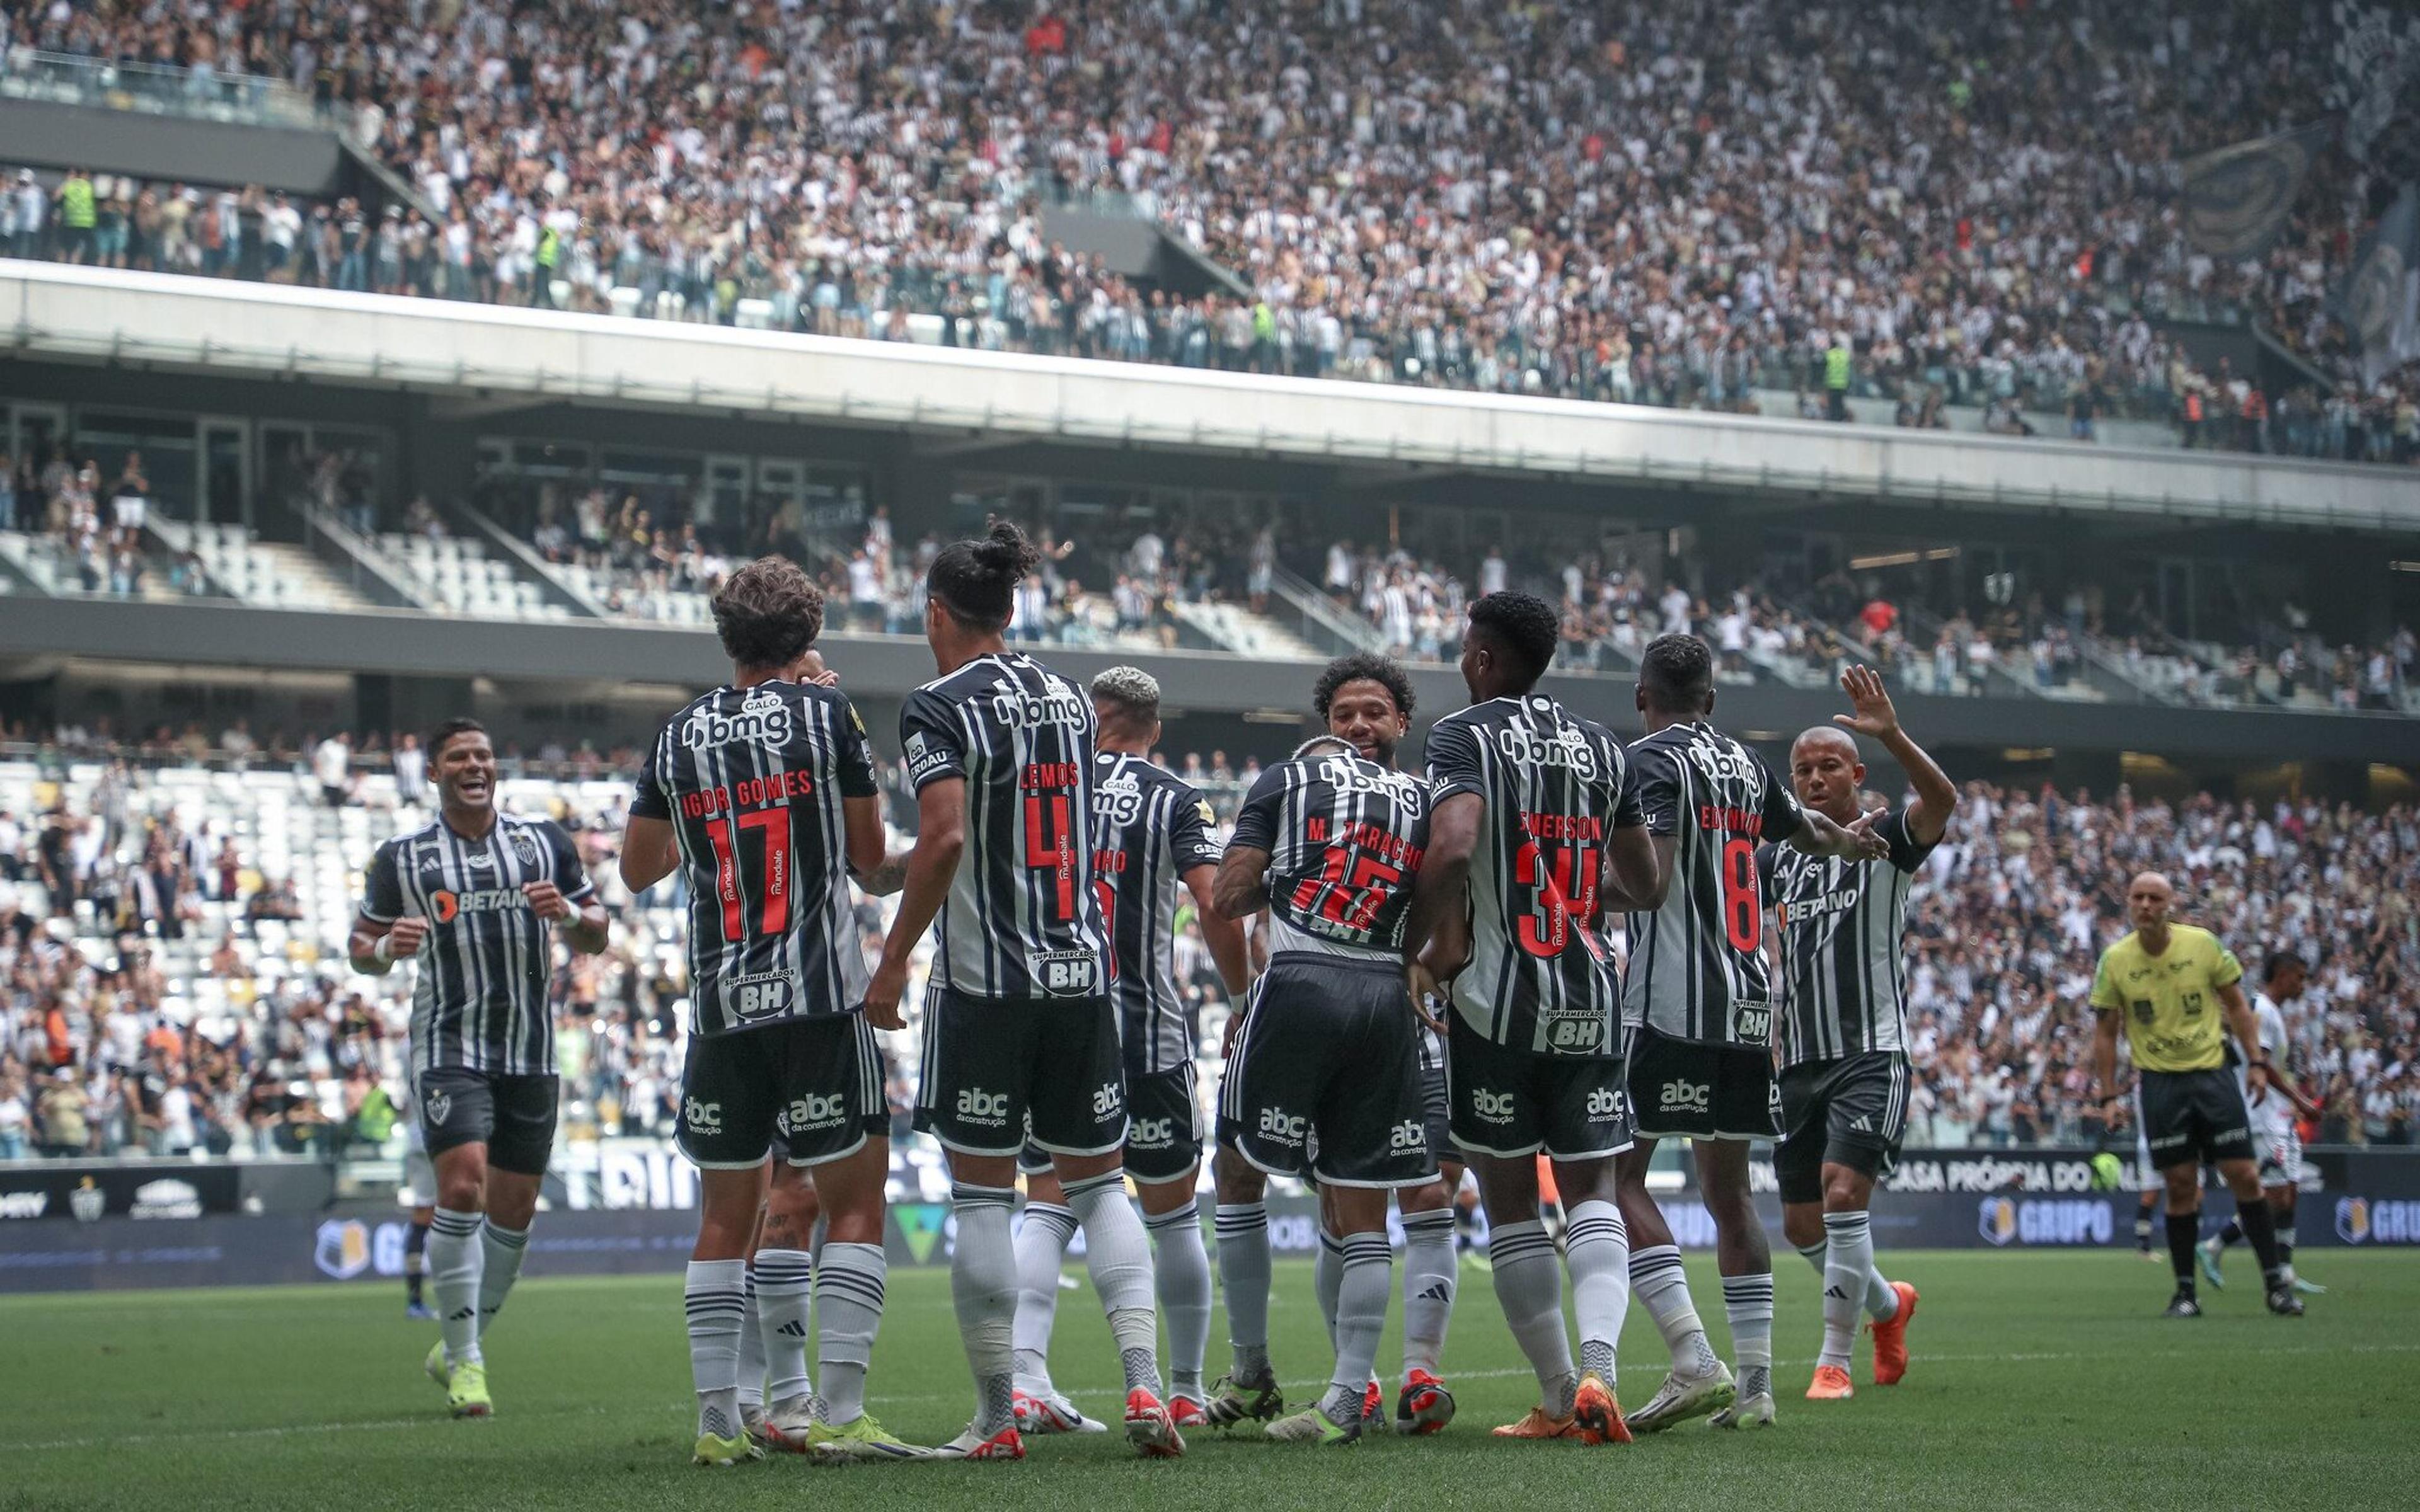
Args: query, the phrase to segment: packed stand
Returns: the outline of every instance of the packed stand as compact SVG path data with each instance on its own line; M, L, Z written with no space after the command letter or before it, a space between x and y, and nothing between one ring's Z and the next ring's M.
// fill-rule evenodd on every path
M1192 365L1747 410L1757 391L1795 391L1802 412L1842 420L1851 394L1896 399L1902 424L1939 424L1942 405L1988 406L1991 428L2088 438L2111 415L2168 421L2193 443L2408 461L2414 446L2409 372L2367 391L2259 395L2194 365L2153 320L2260 321L2333 376L2351 371L2329 295L2344 279L2370 186L2326 154L2269 255L2231 263L2191 247L2175 212L2176 164L2243 135L2306 123L2334 67L2327 8L2226 5L1803 8L1729 0L1519 8L1374 0L1295 4L980 5L905 12L872 4L720 9L379 0L337 17L232 6L195 24L7 0L0 22L15 47L141 62L244 69L290 82L414 185L428 208L296 207L253 191L112 193L11 210L18 240L68 256L151 242L169 204L193 198L181 260L337 286ZM1149 213L1240 276L1249 292L1190 299L1134 285L1045 236L1042 208L1064 200Z
M189 552L156 555L144 532L154 497L139 451L128 453L116 477L105 482L98 461L54 450L14 456L0 451L0 553L49 592L136 596L156 590L171 594L203 594L209 587L200 564Z

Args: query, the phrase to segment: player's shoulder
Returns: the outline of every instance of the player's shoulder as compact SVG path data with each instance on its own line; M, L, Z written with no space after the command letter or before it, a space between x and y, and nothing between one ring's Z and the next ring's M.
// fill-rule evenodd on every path
M2105 961L2115 962L2142 956L2145 952L2135 931L2129 930L2104 947L2101 957Z

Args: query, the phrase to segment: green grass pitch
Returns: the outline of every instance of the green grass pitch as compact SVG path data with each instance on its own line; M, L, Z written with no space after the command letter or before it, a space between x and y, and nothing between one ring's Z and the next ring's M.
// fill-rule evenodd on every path
M1907 1254L1884 1258L1925 1293L1904 1385L1874 1389L1861 1339L1854 1402L1819 1405L1801 1400L1820 1335L1814 1273L1784 1251L1778 1272L1779 1425L1745 1438L1693 1425L1622 1449L1497 1442L1486 1432L1535 1399L1482 1271L1466 1267L1446 1362L1462 1414L1442 1437L1325 1450L1197 1433L1181 1463L1139 1463L1116 1436L1032 1441L1023 1465L893 1465L826 1470L785 1458L714 1473L688 1466L691 1402L676 1277L525 1280L489 1340L495 1419L454 1424L418 1366L433 1328L405 1321L396 1285L0 1298L0 1507L534 1508L889 1506L1418 1509L1444 1507L1815 1508L2412 1508L2420 1495L2420 1256L2315 1251L2306 1269L2332 1287L2299 1322L2265 1315L2247 1257L2198 1323L2163 1321L2165 1272L2120 1252ZM971 1397L942 1271L894 1271L870 1388L878 1416L911 1441L937 1442L963 1426ZM1062 1294L1056 1375L1095 1415L1115 1416L1115 1361L1089 1285ZM1291 1398L1327 1365L1306 1264L1280 1265L1272 1331ZM1649 1319L1631 1311L1621 1393L1636 1405L1661 1377L1664 1356ZM1710 1260L1691 1260L1693 1291L1722 1343L1719 1294ZM1400 1357L1391 1328L1379 1360L1390 1385ZM1224 1360L1223 1323L1213 1323L1212 1371Z

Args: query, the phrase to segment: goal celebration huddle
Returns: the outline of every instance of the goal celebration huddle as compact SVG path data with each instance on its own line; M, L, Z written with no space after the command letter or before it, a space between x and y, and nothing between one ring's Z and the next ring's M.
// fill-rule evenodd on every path
M1384 656L1340 657L1307 692L1325 731L1259 774L1224 840L1205 797L1157 764L1161 687L1131 666L1078 685L1007 642L1018 585L1039 558L1011 525L933 557L923 625L938 675L907 698L897 734L918 821L912 841L889 833L867 728L817 651L824 597L795 563L768 557L732 573L711 602L732 678L668 720L637 772L618 867L634 895L677 874L687 888L689 1019L677 1144L699 1172L699 1228L683 1286L701 1466L789 1452L824 1461L1022 1458L1032 1437L1106 1430L1052 1384L1048 1360L1063 1265L1078 1236L1124 1377L1120 1431L1141 1456L1174 1458L1202 1431L1329 1445L1455 1427L1450 1332L1497 1324L1460 1292L1455 1197L1475 1182L1497 1313L1537 1379L1536 1405L1482 1433L1605 1445L1702 1418L1722 1428L1771 1425L1784 1397L1851 1399L1861 1324L1876 1385L1903 1378L1919 1295L1877 1259L1869 1208L1906 1128L1912 1075L1901 949L1910 883L1954 822L1959 794L1864 667L1840 677L1849 711L1797 736L1783 774L1717 727L1713 656L1687 634L1650 641L1636 683L1637 739L1573 711L1544 689L1560 618L1544 599L1498 591L1470 605L1459 661L1470 705L1435 721L1410 764L1414 684ZM349 950L361 972L415 964L411 1108L432 1168L426 1276L442 1335L425 1362L458 1418L497 1412L484 1346L520 1270L555 1130L552 941L597 952L613 926L563 829L502 810L487 732L457 718L427 742L438 816L377 850ZM2146 872L2093 985L2099 1085L2112 1122L2140 1126L2147 1184L2164 1190L2180 1317L2195 1317L2202 1167L2217 1166L2276 1314L2303 1311L2255 1108L2294 1100L2226 943L2177 919L2168 882ZM913 1125L942 1147L951 1180L951 1298L973 1381L971 1420L947 1443L908 1443L867 1411L886 1289L887 1034L905 1030L912 966L927 950ZM1315 1189L1324 1359L1288 1359L1271 1332L1270 1177ZM1822 1317L1790 1322L1821 1347L1810 1381L1776 1378L1773 1253L1749 1184L1751 1144L1771 1142L1786 1240L1822 1276ZM1648 1174L1658 1141L1685 1140L1714 1232L1731 1358L1714 1350ZM1233 1002L1219 1086L1201 1088L1175 953L1186 911ZM1619 1345L1633 1303L1647 1313L1671 1361L1659 1381L1623 1380ZM856 894L897 897L878 956L861 949ZM1908 780L1903 803L1869 792L1861 740L1883 749ZM1389 1311L1401 1307L1402 1360L1377 1358ZM1208 1163L1215 1254L1197 1204ZM1229 1335L1213 1359L1214 1300Z

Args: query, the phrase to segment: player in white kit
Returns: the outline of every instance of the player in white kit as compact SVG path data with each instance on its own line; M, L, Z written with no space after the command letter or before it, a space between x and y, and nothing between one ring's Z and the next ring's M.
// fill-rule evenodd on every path
M2251 999L2259 1046L2269 1064L2249 1069L2242 1076L2259 1181L2275 1222L2280 1257L2290 1265L2295 1242L2295 1211L2302 1161L2302 1144L2297 1119L2319 1118L2321 1109L2285 1074L2288 1038L2283 1007L2298 998L2307 983L2308 966L2299 954L2279 950L2265 964L2262 986ZM2222 1262L2226 1246L2243 1238L2240 1222L2234 1220L2200 1245L2199 1270L2214 1289L2225 1288ZM2296 1274L2296 1290L2321 1294L2325 1288Z

